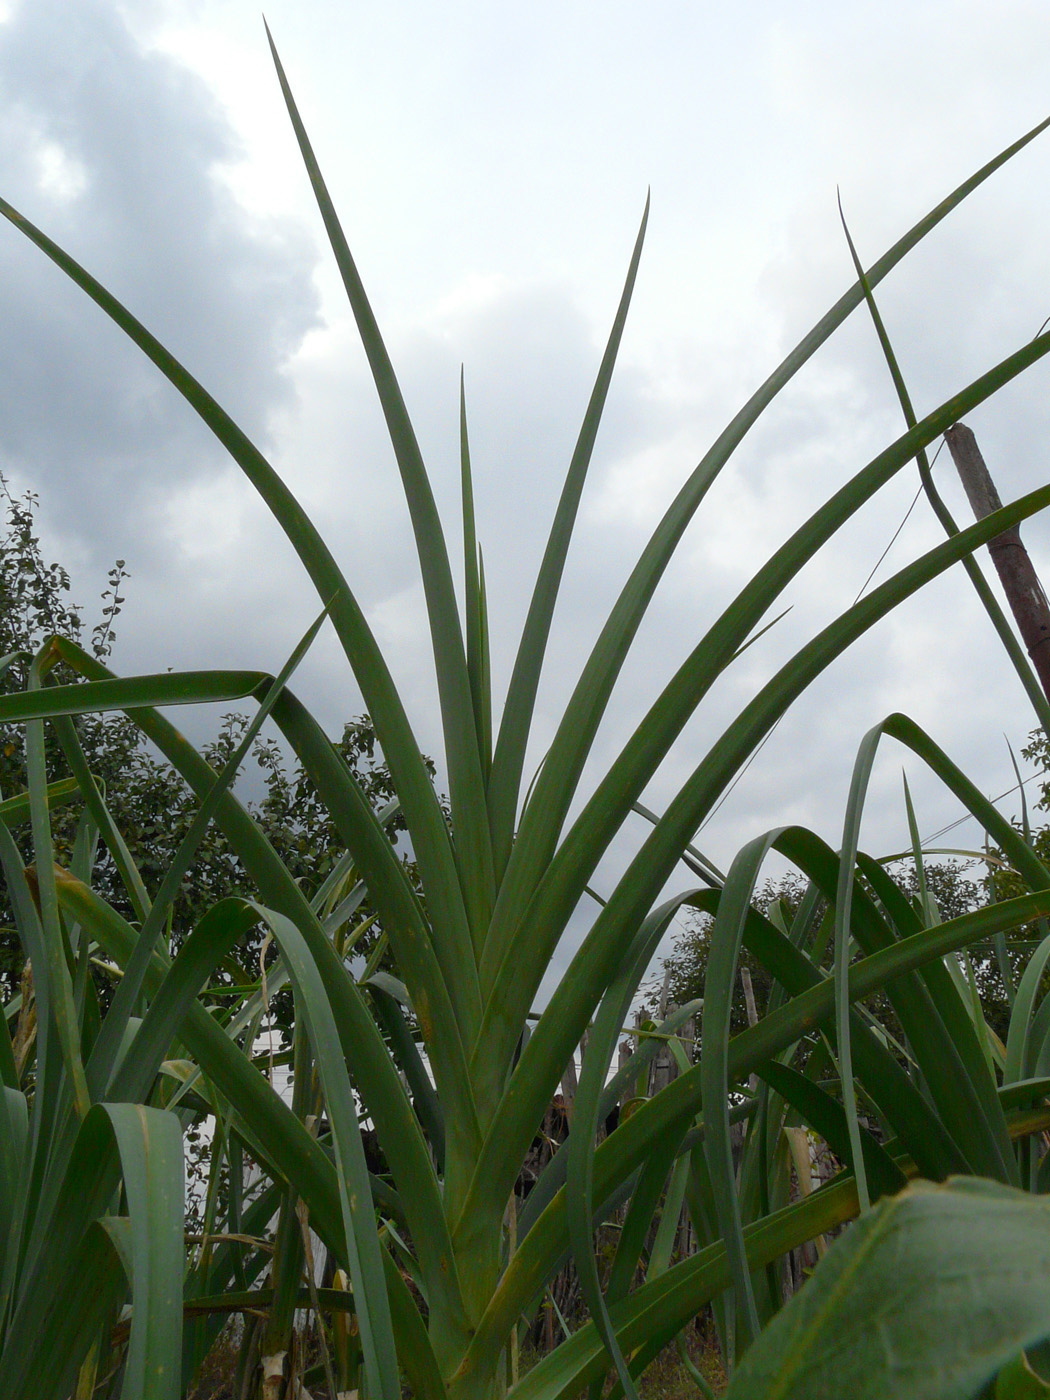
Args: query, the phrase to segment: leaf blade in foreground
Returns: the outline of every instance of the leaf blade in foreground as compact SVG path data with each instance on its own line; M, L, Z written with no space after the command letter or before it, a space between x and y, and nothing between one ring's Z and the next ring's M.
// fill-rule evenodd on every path
M730 1400L810 1400L849 1395L858 1400L966 1400L1020 1350L1050 1332L1050 1298L1044 1286L1050 1267L1050 1202L997 1184L962 1177L940 1187L920 1182L875 1207L836 1243L810 1282L772 1322L741 1363L728 1394Z

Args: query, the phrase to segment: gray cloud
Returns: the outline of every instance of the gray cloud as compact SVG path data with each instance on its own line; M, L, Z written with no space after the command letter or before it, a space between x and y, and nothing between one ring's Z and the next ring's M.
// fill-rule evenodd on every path
M249 220L221 180L221 166L238 159L237 142L214 96L201 80L168 56L140 48L114 5L103 0L32 0L0 28L0 191L104 282L200 378L249 433L265 444L274 413L293 395L286 362L318 315L311 275L316 255L309 241L291 224ZM215 470L223 455L175 393L97 309L11 227L0 233L0 466L46 487L47 508L62 531L77 535L95 556L134 553L132 541L156 522L156 508L173 488Z

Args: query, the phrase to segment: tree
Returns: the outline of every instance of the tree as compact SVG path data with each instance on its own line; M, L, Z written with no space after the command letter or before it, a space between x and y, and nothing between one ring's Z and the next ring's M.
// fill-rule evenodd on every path
M148 891L155 890L197 812L198 800L178 774L150 752L138 727L120 714L80 716L73 722L88 762ZM70 577L61 564L45 561L37 526L38 499L32 492L16 497L0 474L0 507L4 514L0 546L0 663L8 662L0 677L0 694L26 688L31 657L49 635L58 634L82 644L85 627L81 608L70 600ZM251 753L263 779L264 797L249 805L253 815L309 898L314 895L343 853L343 846L313 783L272 738L259 737ZM241 862L218 826L212 826L201 844L172 914L171 943L177 946L203 913L225 895L252 890ZM368 716L348 720L335 747L376 809L394 801L394 788ZM115 639L114 623L124 601L125 561L118 559L110 572L99 622L91 629L90 648L97 660L109 659ZM25 726L0 726L0 796L11 797L26 789ZM16 991L24 964L6 889L0 882L0 982L5 1000ZM129 919L134 914L113 855L100 840L91 879L98 893ZM69 864L84 803L75 795L51 814L59 863ZM241 714L226 714L215 739L202 752L218 771L233 753L249 722ZM56 781L70 775L67 761L49 725L46 752L49 779ZM287 1026L292 1011L289 996L277 996L273 1007L278 1023ZM386 826L393 839L405 826L397 813ZM382 930L374 926L360 947L372 948ZM357 921L369 917L367 899L355 914ZM76 678L59 670L53 678L67 682Z
M645 987L645 1006L654 1015L662 1002L680 1005L703 996L714 920L708 915L688 911L682 933L676 938L671 952L661 962L659 974ZM923 876L926 890L942 923L961 916L987 903L990 891L987 881L972 878L970 873L976 862L963 863L949 862L924 863ZM787 930L800 907L807 888L805 879L790 871L777 880L767 880L754 899L754 908ZM1008 1003L992 950L978 948L970 956L986 1016L996 1031L1008 1021ZM750 973L758 1014L765 1015L772 979L767 969L743 949L739 966ZM919 877L913 861L899 862L890 874L918 911L921 907ZM735 1035L746 1029L748 1024L742 989L732 1014L731 1028ZM827 901L820 897L812 911L809 922L814 935L828 911ZM1021 893L1021 882L1015 875L1013 884L999 896L1005 898ZM830 967L832 942L826 937L822 964ZM883 998L879 1014L887 1023L893 1018ZM1050 852L1050 828L1041 833ZM1010 871L994 878L1005 880Z
M645 988L645 1006L656 1017L662 1003L680 1005L703 997L714 919L708 915L686 910L683 931L675 940L672 950L661 962L659 973ZM767 880L753 903L766 917L777 916L790 921L798 910L806 889L806 883L800 876L788 873L778 881ZM769 972L745 950L741 951L740 968L749 971L759 1014L764 1014L771 985ZM731 1018L733 1033L740 1033L748 1025L742 989ZM814 913L820 919L826 906L822 903Z

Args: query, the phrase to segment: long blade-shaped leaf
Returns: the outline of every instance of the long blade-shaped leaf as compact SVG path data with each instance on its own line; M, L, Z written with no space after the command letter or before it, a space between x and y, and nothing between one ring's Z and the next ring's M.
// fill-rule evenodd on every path
M734 859L726 878L712 932L705 988L700 1060L705 1108L705 1150L719 1224L731 1260L738 1307L744 1324L743 1345L756 1336L759 1329L757 1309L743 1241L743 1227L730 1131L729 1064L730 1023L735 995L738 962L746 921L761 865L779 833L773 831L748 843Z
M610 1309L620 1348L628 1355L663 1348L711 1298L726 1288L731 1277L724 1247L719 1241L642 1286ZM803 1202L747 1227L748 1254L758 1268L834 1225L852 1218L856 1212L856 1192L851 1178L828 1187ZM508 1400L568 1400L605 1369L604 1345L593 1324L587 1324L532 1369L508 1394ZM475 1351L482 1354L491 1341L480 1328ZM474 1347L464 1365L475 1360Z
M358 988L348 975L304 895L251 818L232 794L226 791L219 804L216 821L240 856L268 905L287 915L306 936L335 1010L346 1053L368 1109L374 1119L412 1219L411 1230L423 1263L432 1297L443 1296L444 1314L454 1327L462 1325L462 1303L437 1181L427 1145L381 1036ZM214 769L153 709L135 709L132 717L203 801L215 782ZM58 642L63 658L92 680L107 674L103 666L70 642Z
M85 810L90 816L102 838L119 873L138 920L145 920L150 910L150 899L140 873L123 837L113 819L92 773L72 720L69 716L59 716L52 723L64 755L84 800Z
M201 803L186 833L168 864L152 905L142 922L140 935L133 954L126 966L92 1056L92 1066L98 1083L106 1083L128 1021L138 1000L154 948L189 870L198 847L215 815L223 795L230 789L264 722L314 640L327 614L326 608L308 629L277 677L267 687L255 715Z
M850 970L850 995L856 1001L955 949L990 936L996 929L1016 926L1050 908L1050 889L994 906L988 906L914 936L854 964ZM701 1066L695 1066L634 1112L596 1151L594 1162L594 1198L605 1199L645 1161L653 1143L678 1130L702 1109ZM567 1237L565 1192L561 1190L544 1212L509 1266L471 1345L482 1352L507 1335L505 1330L529 1303L549 1263L544 1241ZM834 983L825 978L732 1040L727 1075L737 1083L818 1024L831 1025L834 1013ZM724 1254L719 1291L730 1282L729 1266ZM852 1214L856 1211L856 1192L851 1181ZM748 1243L748 1253L753 1265L757 1262ZM749 1241L755 1227L745 1227ZM536 1236L536 1248L526 1248Z
M602 1291L593 1242L593 1146L604 1085L615 1044L639 984L668 925L688 895L669 902L653 913L643 924L624 962L623 974L611 986L596 1017L589 1039L574 1105L573 1126L567 1146L567 1180L570 1237L584 1295L628 1398L637 1400L626 1361L617 1344Z
M277 937L296 988L297 1011L305 1017L307 1031L323 1084L325 1104L331 1125L346 1245L364 1353L368 1392L385 1400L399 1400L401 1392L396 1349L384 1275L383 1250L378 1237L365 1154L352 1091L333 1014L321 977L300 931L287 917L258 905L256 909Z
M11 1348L5 1349L4 1400L68 1400L82 1364L127 1292L127 1277L116 1249L106 1231L96 1222L62 1262L67 1282L61 1291L52 1291L50 1310L38 1318L31 1333L20 1337L17 1370Z
M546 869L617 676L656 587L690 520L734 450L778 393L864 298L864 290L859 281L832 307L748 401L716 441L679 492L646 547L592 651L561 722L539 781L521 821L511 867L501 886L488 958L498 963L514 941L517 923L537 879ZM918 223L868 270L867 284L874 288L923 237L996 170L1050 125L1049 118L994 158ZM917 440L909 456L924 444ZM958 409L944 427L960 415ZM640 796L641 786L631 796Z
M487 924L495 888L482 766L464 645L443 529L416 437L388 354L268 28L267 36L290 118L373 375L400 473L413 527L430 624L444 734L457 861L472 930L478 942Z
M192 671L183 673L169 672L159 675L110 679L89 684L56 686L0 696L0 722L9 723L60 716L123 710L150 705L169 705L223 702L245 698L267 679L265 673L254 671Z
M203 980L237 937L260 916L246 901L232 899L215 906L185 942L175 963L169 966L158 951L152 957L147 985L154 999L139 1032L138 1054L125 1060L114 1083L114 1092L132 1095L140 1092L176 1030L216 1088L234 1108L236 1121L257 1158L294 1185L309 1206L312 1225L338 1254L346 1248L338 1181L325 1152L240 1049L195 999ZM119 963L128 960L137 933L85 886L65 875L58 880L63 901ZM425 1241L421 1254L426 1260L431 1241ZM404 1322L404 1308L400 1309L398 1326ZM391 1205L384 1196L383 1209Z
M54 1018L51 1013L50 977L35 975L34 994L37 1022L35 1064L35 1092L32 1099L30 1125L31 1141L27 1158L29 1172L23 1186L22 1220L31 1222L47 1163L48 1149L52 1142L55 1122L63 1117L67 1104L60 1092L63 1070L60 1048L57 1043ZM35 969L47 969L44 935L38 909L31 896L29 875L13 838L6 826L0 826L0 864L15 920L16 931L28 961Z
M920 975L925 988L908 987L909 978L887 992L902 1022L926 1083L929 1095L964 1152L971 1171L1016 1185L1015 1164L999 1097L971 1017L946 966L931 963ZM901 891L879 864L862 854L858 858L858 867L902 937L920 931L924 924ZM892 938L866 936L869 926L858 925L858 938L869 953L892 945Z
M441 1100L433 1086L402 1009L403 1002L391 991L392 978L387 974L377 971L367 982L379 1019L391 1041L392 1050L411 1088L416 1113L426 1132L436 1157L439 1172L443 1172L445 1153L445 1116Z
M1017 899L1011 912L1001 905L986 908L917 935L870 956L850 969L850 995L854 1000L953 949L1024 921L1025 910L1042 909L1049 895L1043 891ZM655 1099L640 1108L599 1148L595 1158L595 1198L602 1199L640 1163L646 1151L644 1144L679 1125L687 1114L700 1110L702 1067L697 1067L677 1079ZM793 997L791 1001L730 1042L727 1081L737 1082L815 1025L833 1015L834 983L826 978ZM532 1233L553 1233L551 1223L538 1222ZM525 1259L523 1245L514 1263Z
M971 1169L971 1160L985 1161L989 1137L981 1110L980 1096L968 1079L962 1057L955 1052L930 995L912 979L901 979L889 986L887 996L915 1044L929 1078L937 1085L932 1104L918 1090L886 1045L876 1041L876 1032L851 1011L850 1039L864 1088L923 1174L935 1179ZM753 914L748 925L748 947L790 993L795 994L817 984L822 977L768 922ZM822 840L801 828L786 828L776 843L778 850L802 870L830 903L836 898L842 862ZM894 945L894 933L873 900L863 889L854 889L851 929L866 953ZM908 908L896 886L863 854L857 859L885 908L896 909L889 897L891 889ZM919 931L919 924L904 924L904 931ZM923 976L930 976L935 964L926 966ZM1001 1160L994 1157L996 1171L1001 1171Z
M322 601L330 604L332 621L361 689L402 803L428 897L428 915L442 939L457 950L458 961L468 975L474 971L469 925L444 815L388 668L359 604L325 543L297 500L254 444L204 388L118 300L69 255L1 198L0 213L16 226L112 319L178 390L230 454L275 517L302 562ZM457 1012L469 1027L477 1021L477 992ZM0 718L8 717L7 710L19 697L0 697ZM61 651L72 645L59 639L54 645ZM163 703L177 703L162 690ZM114 680L105 670L96 679ZM151 704L150 697L129 702Z
M524 1150L573 1045L577 1042L614 969L624 940L636 928L674 868L680 851L755 745L816 676L881 617L968 551L1019 519L1050 504L1050 488L1043 488L930 551L879 587L811 640L755 697L696 768L640 850L599 915L530 1040L512 1077L513 1085L493 1123L474 1178L479 1196L468 1198L468 1210L492 1191L486 1210L496 1209L496 1192L503 1200L510 1141ZM546 922L546 912L541 904L529 911L535 926ZM567 891L556 885L551 902L559 906ZM495 1007L493 1018L512 1015L510 1008ZM494 1018L501 1035L506 1029ZM508 1001L516 993L507 987Z
M486 1062L494 1068L504 1064L520 1017L531 1002L558 937L600 857L689 716L761 616L795 574L857 509L912 458L918 447L940 434L967 405L984 399L1050 350L1050 335L1021 348L897 440L824 504L764 565L683 664L643 720L554 855L555 828L548 830L543 862L517 863L517 845L500 896L482 970L483 983L496 987L478 1043L486 1046ZM529 804L548 812L552 795L539 796L549 769L559 766L551 753ZM700 819L677 839L679 852L693 835ZM528 811L523 819L518 842L524 842ZM539 912L549 899L551 913ZM520 929L529 929L528 939L521 938ZM751 752L760 734L747 746Z
M91 1102L82 1056L79 1025L66 953L66 939L60 920L53 872L54 852L51 834L43 722L34 718L26 726L26 764L30 800L33 847L38 873L36 893L45 958L35 971L38 982L46 979L49 995L49 1007L77 1115L82 1121L87 1115ZM45 657L39 653L31 665L29 676L30 694L37 693L41 685Z
M509 687L495 751L489 795L497 871L503 871L510 854L524 762L542 665L568 550L634 288L648 220L649 202L648 195L621 298L564 484L528 612Z
M30 806L28 793L21 793L0 802L0 822L9 827L15 826L29 819L30 815ZM79 790L76 779L70 778L50 783L47 790L47 797L49 808L54 808L67 802L76 796Z
M1050 733L1050 704L1022 646L987 581L976 558L969 556L961 562L1035 711L1040 726ZM913 428L917 421L907 387L869 281L861 263L843 213L840 199L839 206L843 227L855 269L908 427ZM924 448L915 455L924 493L948 536L958 533L959 528L935 486L930 461Z
M467 663L483 776L487 789L491 770L493 736L492 732L491 681L488 659L483 581L480 566L480 553L476 531L473 487L466 414L464 374L461 368L460 389L460 426L461 494L463 525L464 565L464 599Z
M346 843L369 886L370 895L390 937L400 972L420 1012L420 1026L441 1095L455 1128L450 1146L453 1156L473 1157L479 1132L462 1039L449 989L467 996L467 988L452 952L436 939L393 846L352 774L307 709L288 691L276 703L273 716L314 783L342 840ZM458 1164L454 1164L446 1190L456 1191Z
M806 1123L826 1141L833 1152L845 1160L855 1152L842 1106L804 1075L786 1065L774 1060L758 1067L757 1073L795 1109ZM898 1164L871 1133L861 1128L860 1141L874 1200L884 1195L893 1195L906 1185L907 1178Z
M135 1029L132 1051L124 1055L114 1074L110 1089L111 1097L118 1101L137 1102L145 1098L173 1042L188 1035L183 1026L203 985L224 957L259 921L258 915L243 899L226 899L211 907L184 941L177 957L159 986L155 986L158 970L162 963L152 952L146 963L143 985L153 987L153 994L148 1010ZM141 946L140 933L133 947Z
M120 1153L121 1177L128 1204L127 1227L133 1314L122 1396L147 1400L176 1400L181 1395L182 1281L184 1263L183 1206L185 1189L182 1135L176 1115L139 1105L114 1104L106 1106Z
M840 853L839 876L835 899L834 952L834 975L836 991L836 1046L844 1107L849 1134L850 1154L857 1182L860 1212L869 1209L870 1197L862 1148L852 1063L848 974L851 950L855 869L864 801L877 747L877 738L869 734L862 743L855 762L846 808L844 833Z
M1003 1083L1007 1085L1020 1081L1025 1072L1031 1026L1031 1019L1045 970L1050 959L1050 937L1045 937L1029 961L1019 984L1009 1025Z
M69 1306L60 1285L92 1225L107 1210L115 1185L121 1180L128 1199L134 1313L124 1392L132 1400L176 1400L181 1393L180 1374L183 1254L182 1227L184 1186L181 1132L175 1115L136 1104L96 1104L81 1125L54 1213L37 1235L35 1253L27 1267L17 1306L8 1328L3 1387L5 1397L41 1394L41 1377L50 1374L49 1329Z
M28 1139L28 1108L25 1096L17 1088L2 1084L0 1088L0 1325L6 1320L20 1252L22 1211L25 1197L26 1173L26 1151Z
M866 1089L906 1148L912 1151L925 1174L940 1178L966 1169L966 1160L892 1055L854 1011L852 1029L858 1067ZM521 1241L504 1281L512 1294L521 1282L525 1296L557 1262L566 1234L565 1194L560 1209L547 1210L565 1175L563 1162L577 1130L586 1135L588 1119L580 1122L579 1094L572 1133L532 1192L520 1219ZM816 966L762 915L749 910L743 938L750 952L790 993L799 994L826 981ZM838 862L832 850L810 833L792 827L784 831L776 843L782 854L819 881L831 898L836 886ZM599 1173L594 1198L606 1199L615 1178L600 1170L608 1149L603 1144L596 1160ZM712 890L686 897L691 905L710 913L717 911L721 896ZM757 1061L750 1057L741 1066L736 1041L731 1044L733 1083L755 1068ZM677 1118L674 1126L647 1134L645 1140L651 1144L683 1129ZM857 909L878 916L864 896ZM676 1014L695 1014L695 1005ZM777 1052L793 1042L789 1040L777 1045ZM664 1023L662 1034L671 1029L670 1023ZM743 1109L730 1114L734 1121ZM644 1154L631 1159L635 1166ZM613 1090L615 1079L605 1092Z
M643 1038L641 1044L630 1057L628 1063L609 1079L598 1101L597 1121L605 1118L622 1099L628 1083L635 1083L670 1036L702 1008L702 999L697 999L678 1008L654 1029L651 1035ZM566 1180L570 1144L575 1126L581 1119L578 1090L573 1129L538 1178L518 1215L519 1240L526 1237L540 1215ZM607 996L613 996L611 987Z

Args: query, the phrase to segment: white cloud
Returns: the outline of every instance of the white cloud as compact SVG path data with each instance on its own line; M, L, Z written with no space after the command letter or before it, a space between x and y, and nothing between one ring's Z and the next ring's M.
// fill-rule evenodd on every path
M40 143L36 152L39 174L39 186L43 192L63 202L73 200L84 193L88 186L88 174L83 164L71 156L57 143L45 140Z

